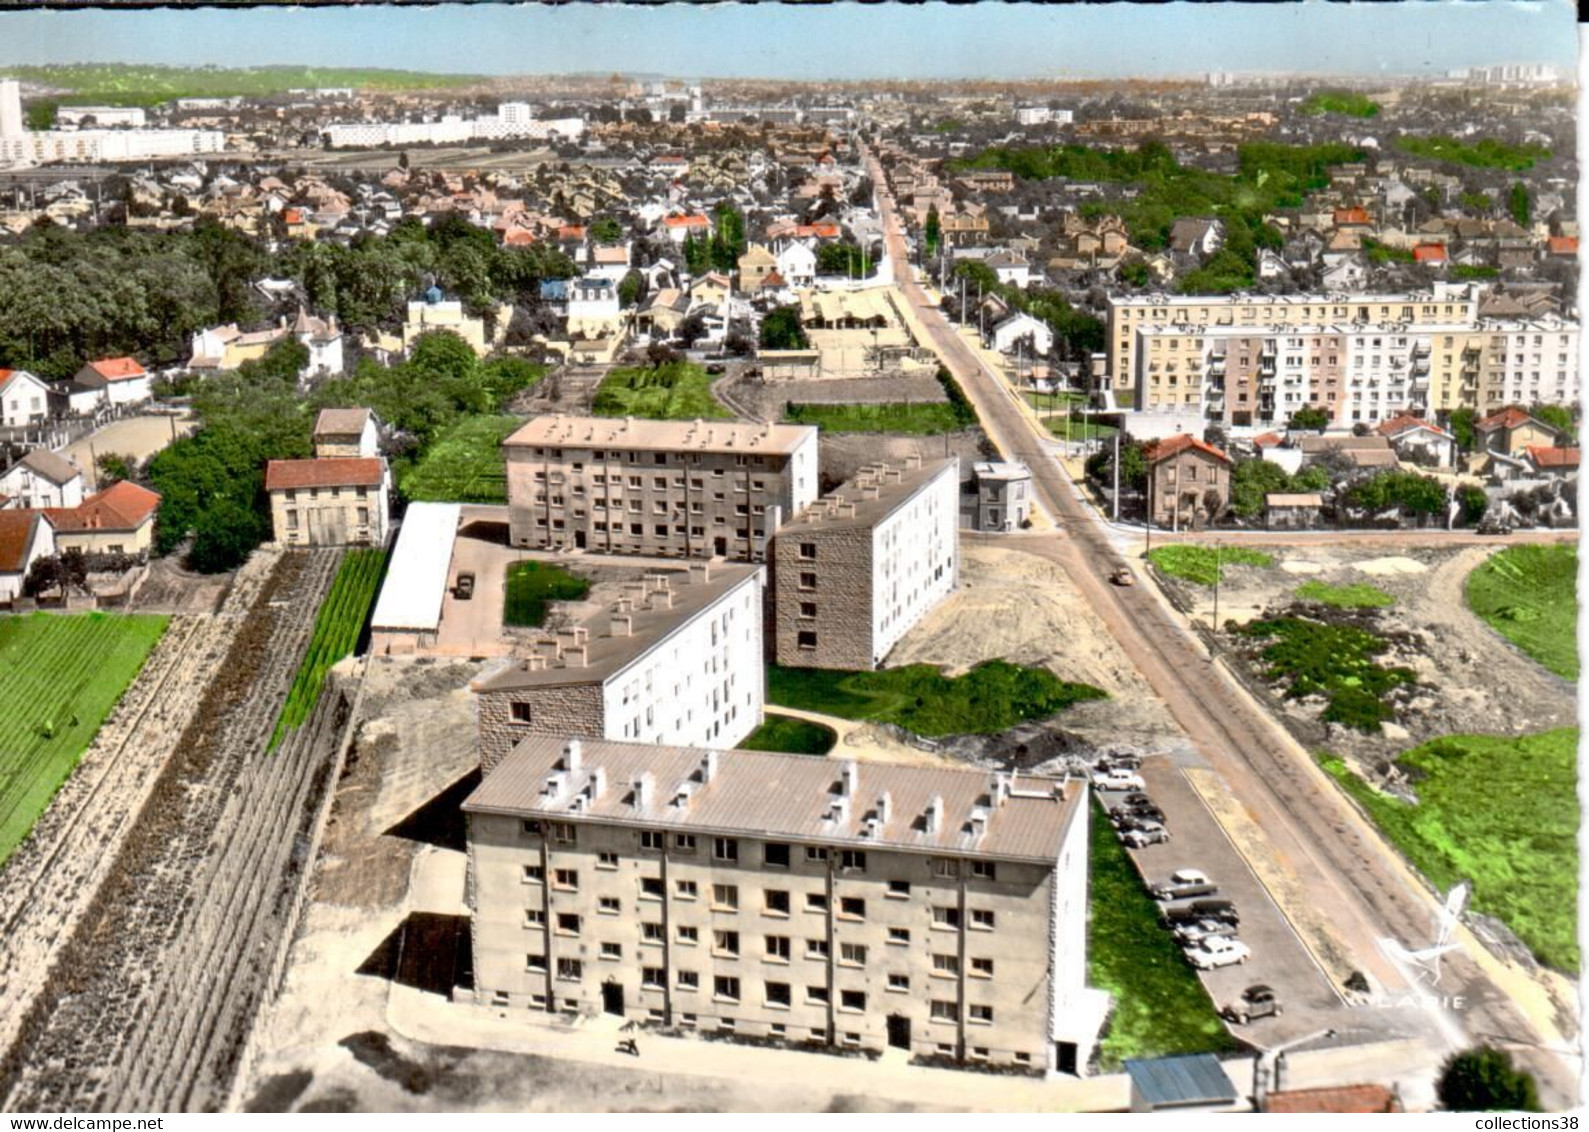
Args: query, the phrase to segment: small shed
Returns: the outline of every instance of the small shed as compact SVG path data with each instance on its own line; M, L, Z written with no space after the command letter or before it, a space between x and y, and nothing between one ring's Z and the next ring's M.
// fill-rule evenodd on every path
M399 532L386 577L376 603L371 626L371 652L376 655L409 655L420 649L435 646L461 512L460 504L419 502L410 504Z
M1238 1092L1218 1060L1212 1053L1151 1059L1127 1059L1125 1065L1130 1081L1130 1112L1195 1111L1229 1111L1236 1107Z
M1265 496L1265 527L1272 530L1308 529L1317 526L1321 518L1322 496L1318 493L1270 493Z

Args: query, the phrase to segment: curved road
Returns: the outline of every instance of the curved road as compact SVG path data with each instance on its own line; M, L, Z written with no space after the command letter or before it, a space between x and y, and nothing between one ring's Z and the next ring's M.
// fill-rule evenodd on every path
M1546 1047L1557 1036L1536 1029L1527 1013L1495 981L1496 963L1475 945L1445 957L1438 989L1421 992L1381 950L1380 941L1391 937L1413 950L1429 944L1436 908L1434 899L1292 737L1222 669L1149 587L1117 588L1106 577L1121 561L1104 526L1096 521L1000 378L988 370L916 284L886 179L874 156L862 148L882 211L886 245L900 289L937 351L975 405L986 430L1007 457L1023 459L1033 472L1034 491L1062 533L1032 539L1028 547L1062 566L1194 742L1255 818L1284 866L1309 881L1319 908L1357 960L1389 996L1428 993L1445 999L1428 1007L1431 1036L1447 1042L1459 1040L1457 1030L1506 1043L1537 1074L1546 1106L1558 1111L1577 1103L1576 1073Z

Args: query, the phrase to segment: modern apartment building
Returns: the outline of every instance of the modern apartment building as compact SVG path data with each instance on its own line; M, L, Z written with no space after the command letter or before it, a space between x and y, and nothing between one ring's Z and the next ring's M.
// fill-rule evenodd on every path
M488 771L527 735L574 735L687 746L734 746L761 724L764 699L763 567L748 564L699 562L684 570L645 574L626 584L611 605L586 603L589 610L566 628L530 640L530 655L514 659L509 667L476 680L482 765Z
M623 554L763 560L768 538L788 519L816 500L818 476L817 428L805 426L708 421L659 421L558 415L533 418L504 442L511 538L514 546L588 549Z
M1088 1063L1105 997L1085 987L1088 804L1085 784L967 770L834 761L806 756L664 747L538 735L515 746L466 801L475 991L481 1004L571 1014L612 1014L669 1026L805 1045L883 1048L1073 1073Z
M904 634L957 585L960 481L958 456L941 460L871 465L778 531L772 543L771 568L772 655L780 665L867 670L875 668Z

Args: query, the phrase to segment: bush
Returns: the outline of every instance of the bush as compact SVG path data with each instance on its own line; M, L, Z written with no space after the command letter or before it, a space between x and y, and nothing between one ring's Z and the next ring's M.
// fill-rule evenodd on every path
M1239 630L1246 637L1272 640L1259 654L1267 666L1266 679L1287 682L1286 698L1299 699L1312 695L1323 695L1329 700L1322 718L1369 734L1380 732L1382 723L1393 716L1383 697L1400 685L1414 683L1417 677L1409 668L1384 668L1373 659L1388 649L1387 641L1357 626L1330 623L1292 616L1253 621Z
M1537 1083L1529 1073L1515 1068L1508 1053L1488 1046L1480 1046L1451 1055L1443 1065L1436 1089L1440 1102L1448 1111L1459 1112L1490 1111L1540 1112Z
M1216 547L1182 543L1155 548L1147 554L1150 562L1163 573L1209 587L1223 579L1223 570L1228 566L1247 565L1262 567L1274 566L1274 558L1268 554L1239 547Z

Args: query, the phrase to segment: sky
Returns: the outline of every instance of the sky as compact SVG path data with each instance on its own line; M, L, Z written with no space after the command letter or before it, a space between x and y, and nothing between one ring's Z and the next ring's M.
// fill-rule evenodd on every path
M128 62L165 64L367 66L472 74L659 73L677 77L758 77L792 79L1114 78L1201 74L1209 70L1349 74L1426 74L1483 63L1546 62L1574 72L1577 38L1572 0L1466 2L1431 0L1364 5L1305 0L1288 4L1094 4L1063 8L989 2L974 4L689 5L500 5L400 7L20 11L0 12L0 63Z

